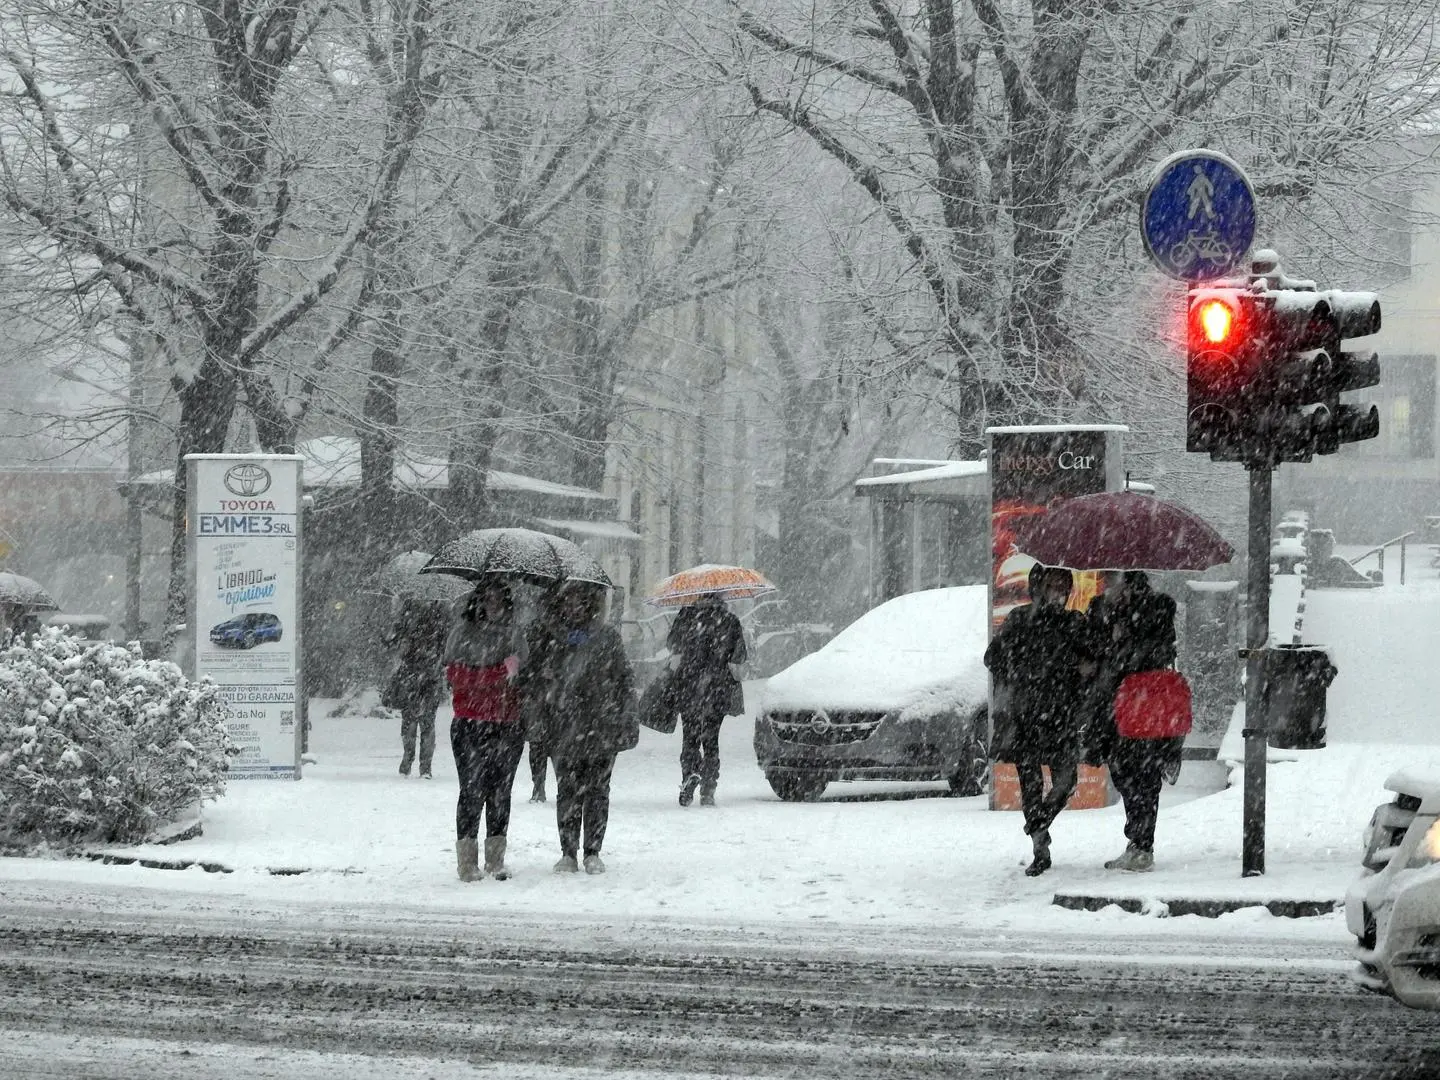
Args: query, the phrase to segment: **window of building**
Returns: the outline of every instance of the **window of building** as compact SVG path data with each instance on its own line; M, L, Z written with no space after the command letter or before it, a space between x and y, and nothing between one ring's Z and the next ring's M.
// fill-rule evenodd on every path
M1381 385L1356 392L1350 400L1357 404L1376 404L1382 428L1376 439L1347 445L1346 450L1364 457L1379 457L1403 460L1421 460L1435 457L1436 444L1435 417L1437 358L1432 355L1386 355L1381 356Z
M1391 433L1391 441L1397 446L1407 446L1411 443L1410 430L1410 400L1408 396L1394 398L1390 403L1389 425Z

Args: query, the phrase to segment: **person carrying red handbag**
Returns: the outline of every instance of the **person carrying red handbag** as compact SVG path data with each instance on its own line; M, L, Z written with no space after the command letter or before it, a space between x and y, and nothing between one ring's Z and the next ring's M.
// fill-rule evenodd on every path
M524 744L524 728L520 721L520 694L513 683L520 667L521 640L514 618L512 596L506 583L497 579L480 584L462 603L445 642L445 675L451 688L454 717L451 727L451 741L459 782L456 821L457 872L461 880L474 882L488 873L503 881L511 875L504 863L514 778ZM479 826L483 815L486 828L483 872L479 865Z
M1144 571L1107 571L1104 592L1090 603L1086 618L1091 631L1092 651L1099 661L1097 680L1101 702L1095 721L1093 750L1105 761L1125 807L1127 846L1123 854L1104 863L1106 868L1140 872L1151 871L1160 792L1167 772L1178 768L1184 737L1131 738L1116 730L1115 697L1128 676L1171 669L1177 656L1175 623L1176 603L1172 598L1154 590Z

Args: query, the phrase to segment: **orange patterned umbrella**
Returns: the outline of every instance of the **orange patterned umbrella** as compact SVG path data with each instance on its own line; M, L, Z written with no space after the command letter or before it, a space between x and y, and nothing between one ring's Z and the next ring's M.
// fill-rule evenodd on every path
M757 571L743 567L703 564L674 574L660 582L644 602L654 607L677 607L690 604L703 595L718 593L726 600L756 597L777 591L775 586Z

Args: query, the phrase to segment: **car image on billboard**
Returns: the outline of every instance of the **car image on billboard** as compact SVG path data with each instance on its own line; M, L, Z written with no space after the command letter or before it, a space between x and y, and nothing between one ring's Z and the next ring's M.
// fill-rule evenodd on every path
M209 639L212 644L220 647L250 649L267 642L278 642L282 640L283 630L279 617L273 613L261 612L247 612L215 625L209 630Z

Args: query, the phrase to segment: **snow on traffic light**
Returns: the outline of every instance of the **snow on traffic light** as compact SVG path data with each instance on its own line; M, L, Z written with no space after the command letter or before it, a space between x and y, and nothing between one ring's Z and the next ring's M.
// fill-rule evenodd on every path
M1287 288L1268 288L1268 278L1258 274L1246 288L1236 283L1190 290L1187 362L1187 450L1210 453L1213 459L1269 465L1310 460L1313 455L1333 453L1343 444L1378 435L1378 414L1373 407L1341 403L1340 394L1374 385L1379 381L1379 362L1374 353L1348 353L1342 350L1346 338L1371 335L1380 329L1380 304L1374 293L1313 290L1307 282L1286 281Z

